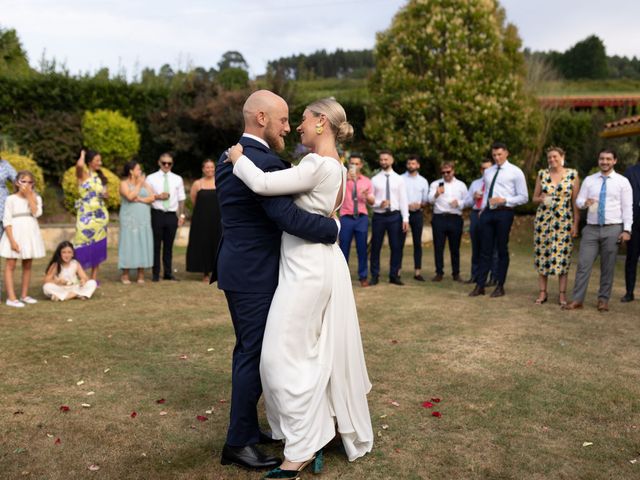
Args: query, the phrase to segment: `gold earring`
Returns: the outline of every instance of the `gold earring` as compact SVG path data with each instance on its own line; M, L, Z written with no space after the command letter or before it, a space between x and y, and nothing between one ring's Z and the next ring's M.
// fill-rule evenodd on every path
M321 124L317 124L315 128L315 130L318 135L322 134L324 129L322 125Z

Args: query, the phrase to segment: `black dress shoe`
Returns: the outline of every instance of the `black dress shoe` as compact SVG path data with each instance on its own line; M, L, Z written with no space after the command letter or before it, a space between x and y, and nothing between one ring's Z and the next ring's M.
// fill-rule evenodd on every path
M377 276L373 277L372 277L369 283L370 286L373 286L378 284L379 282L379 277Z
M281 441L282 440L274 439L272 436L272 432L270 431L265 432L265 431L260 430L259 435L259 439L258 443L261 444L267 444L280 443Z
M152 282L159 282L160 279L159 276L153 276L152 278Z
M422 282L426 281L425 280L423 276L419 274L420 275L415 275L414 278L416 280Z
M453 280L457 282L463 282L463 281L460 275L458 274L456 274L452 276Z
M179 279L173 275L165 275L164 277L163 275L163 280L178 281L179 281Z
M436 282L441 282L443 279L443 275L439 274L437 274L433 277L432 277L431 281Z
M389 283L392 284L402 286L405 284L401 281L400 277L395 276L389 278Z
M473 291L472 290L469 294L470 297L474 297L482 295L485 295L485 291L484 287L479 287L481 286L476 285Z
M276 467L281 464L280 458L265 454L259 450L255 446L233 447L225 444L222 451L221 462L222 465L228 465L232 464L249 469L271 469Z
M497 285L495 289L490 295L491 298L495 298L500 297L505 295L505 293L504 289L502 285Z
M626 303L634 301L634 297L633 293L626 293L620 300L622 303Z

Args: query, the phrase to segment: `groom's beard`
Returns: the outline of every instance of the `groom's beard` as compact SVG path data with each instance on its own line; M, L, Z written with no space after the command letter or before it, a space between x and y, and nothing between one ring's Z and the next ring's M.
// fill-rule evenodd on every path
M273 132L267 129L266 129L264 133L265 138L264 139L268 144L270 148L277 152L282 152L285 148L285 142L283 137L278 134L278 132Z

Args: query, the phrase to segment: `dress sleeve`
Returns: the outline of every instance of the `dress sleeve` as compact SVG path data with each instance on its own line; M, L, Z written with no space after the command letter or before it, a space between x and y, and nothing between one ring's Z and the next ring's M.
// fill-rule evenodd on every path
M5 228L12 225L13 213L13 200L12 196L8 196L6 200L5 205L3 216L3 227Z
M36 213L33 217L38 218L42 215L43 211L43 204L42 197L38 195L36 195L36 204L37 208L36 209Z
M265 172L255 165L249 158L244 155L240 157L234 166L233 173L241 180L255 193L265 196L271 196L288 195L310 191L318 185L327 174L322 167L324 160L319 155L309 154L303 158L298 166L282 170L270 172Z

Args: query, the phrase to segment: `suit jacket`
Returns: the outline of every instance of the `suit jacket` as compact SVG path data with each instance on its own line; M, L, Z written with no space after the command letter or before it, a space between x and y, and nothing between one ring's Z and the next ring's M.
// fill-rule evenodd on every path
M633 205L634 225L636 222L640 222L640 162L634 165L627 168L624 174L631 184L633 192Z
M282 231L315 243L335 243L339 228L333 219L307 212L297 207L290 196L265 197L255 194L239 179L233 175L233 164L223 162L227 157L223 153L218 162L216 168L216 185L220 207L223 230L217 260L217 271L218 287L223 290L247 293L273 293L277 287L278 279L281 237ZM292 166L282 160L271 150L259 142L244 136L240 139L245 155L264 171L276 171Z

